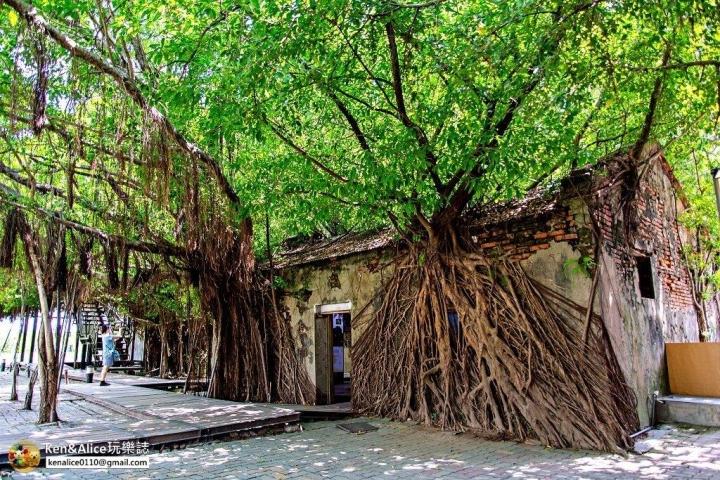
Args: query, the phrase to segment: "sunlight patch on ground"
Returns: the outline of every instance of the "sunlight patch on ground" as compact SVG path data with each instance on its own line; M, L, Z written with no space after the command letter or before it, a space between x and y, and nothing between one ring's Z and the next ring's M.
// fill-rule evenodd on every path
M110 480L184 478L190 479L219 478L300 478L339 477L348 479L385 477L418 480L426 478L479 478L494 477L523 479L588 478L597 479L634 478L668 480L680 477L695 480L720 477L720 430L661 426L639 442L645 442L646 454L624 456L603 453L554 449L519 443L486 441L469 434L452 435L412 423L370 419L380 430L359 435L349 434L337 428L335 422L315 422L304 425L303 431L231 441L217 441L189 445L182 449L150 453L151 470L38 470L20 478L49 478L61 480ZM143 420L131 420L78 399L59 403L61 415L67 422L58 427L39 427L33 423L37 413L19 411L20 402L0 401L0 429L22 437L36 435L38 439L60 439L81 442L97 423L104 422L113 427L155 429L159 424ZM223 406L210 413L222 412L234 416L256 411L261 408L229 409ZM202 415L196 407L191 416ZM167 410L176 413L180 407Z

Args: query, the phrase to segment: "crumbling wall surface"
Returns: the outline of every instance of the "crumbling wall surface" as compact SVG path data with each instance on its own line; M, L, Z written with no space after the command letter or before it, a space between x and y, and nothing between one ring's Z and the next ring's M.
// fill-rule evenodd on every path
M590 299L593 246L592 230L589 213L586 204L581 200L576 198L559 202L553 209L538 215L485 226L471 232L473 241L488 255L520 262L524 270L536 281L582 309L586 308ZM596 297L594 311L599 312L599 303ZM585 322L578 319L577 327L581 328Z
M362 318L368 318L381 299L379 293L392 269L389 260L390 252L375 251L355 255L333 261L292 267L286 269L281 273L285 284L284 305L290 317L294 335L299 344L298 348L311 379L315 384L315 306L347 302L351 302L352 341L354 345L364 329Z
M526 272L536 281L558 293L564 298L582 307L587 309L592 283L592 279L583 266L583 254L574 246L567 242L552 242L547 249L539 250L535 254L520 262ZM578 321L577 327L581 328L582 322Z
M592 256L592 238L586 206L576 199L559 204L556 209L538 216L483 227L472 232L472 238L488 255L518 261L532 278L582 308L586 308L592 283L587 262ZM315 306L352 301L352 339L353 345L364 330L363 321L369 319L382 301L382 286L392 273L392 259L398 252L388 249L356 254L337 260L298 265L285 268L282 273L285 284L284 304L291 319L291 323L300 353L312 380L315 381ZM578 329L584 323L578 320Z
M563 202L553 210L539 215L481 227L472 232L472 239L486 253L491 256L505 257L511 260L525 261L543 251L558 243L565 243L573 247L582 255L590 255L592 251L592 241L591 232L584 217L583 208L578 200Z
M698 341L697 314L693 302L689 275L682 258L682 249L688 238L676 219L683 206L676 196L674 187L663 159L659 158L652 162L642 174L633 195L631 208L623 208L622 198L628 199L627 192L620 188L611 189L595 210L602 237L599 287L600 309L625 377L637 395L640 424L649 424L652 392L657 391L663 392L667 390L664 342ZM641 295L637 262L637 257L647 257L652 267L652 281L654 298L645 298Z

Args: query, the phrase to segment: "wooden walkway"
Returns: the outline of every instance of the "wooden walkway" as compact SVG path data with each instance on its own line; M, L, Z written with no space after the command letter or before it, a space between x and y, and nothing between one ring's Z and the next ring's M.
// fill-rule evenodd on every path
M256 403L255 405L273 406L288 409L300 413L301 420L327 420L344 418L355 414L350 402L343 402L329 405L309 405L287 404L276 404ZM175 380L123 374L111 372L108 377L112 384L118 384L142 387L147 387L160 390L178 388L184 386L186 380L182 379ZM70 381L85 382L85 371L78 369L68 369ZM99 377L99 373L95 372L95 382Z
M113 412L112 418L101 419L78 426L74 425L42 426L19 439L17 434L0 434L0 445L9 445L18 440L32 440L42 449L44 445L103 444L110 442L147 442L151 448L182 443L202 441L222 436L244 436L268 431L273 432L297 429L301 415L296 411L271 404L240 403L170 392L138 385L156 386L168 382L164 380L137 376L112 374L107 377L110 385L101 387L98 383L70 383L61 385L62 401L74 401L83 400ZM7 463L7 451L0 450L0 463Z
M65 391L104 408L148 424L168 425L172 430L186 432L178 435L178 441L211 438L215 436L231 433L237 433L274 426L283 426L298 423L300 414L292 410L268 404L241 403L188 395L132 385L112 384L104 387L94 384L71 384L63 386ZM155 434L147 440L153 444ZM166 437L165 432L161 432L161 437Z
M107 380L113 384L127 385L140 387L145 386L153 388L174 387L182 387L185 383L185 379L172 380L174 379L163 379L155 377L149 377L138 375L132 375L110 372ZM84 383L86 378L85 374L85 370L68 368L68 378L72 381ZM94 382L98 383L100 374L99 369L94 372Z

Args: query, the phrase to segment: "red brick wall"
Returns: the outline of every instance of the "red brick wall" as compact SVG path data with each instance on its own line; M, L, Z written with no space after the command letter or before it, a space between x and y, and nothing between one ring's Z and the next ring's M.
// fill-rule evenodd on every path
M633 208L639 219L638 228L632 238L638 251L633 253L626 247L624 226L620 218L622 210L619 204L620 193L616 191L610 197L605 199L601 207L596 210L596 217L604 238L604 246L615 262L617 271L621 273L628 287L636 291L637 279L635 254L643 254L654 257L653 267L664 293L665 306L673 310L693 308L690 279L682 258L682 243L679 235L676 209L676 201L673 195L674 189L664 170L660 168L650 168L642 180L633 203Z
M654 258L653 264L654 272L658 277L667 307L673 310L693 308L690 280L682 259L682 244L678 231L677 215L675 208L674 187L663 168L649 168L641 181L633 206L639 217L638 228L633 237L640 248L637 252L631 252L626 243L623 222L617 218L621 213L619 188L607 189L605 198L593 209L603 236L603 246L614 260L616 267L632 297L639 298L635 256L644 253ZM550 248L551 242L566 242L585 255L592 256L592 238L590 226L576 221L574 213L567 204L560 204L553 209L540 215L524 219L513 219L502 223L472 228L474 241L489 254L516 260L525 260L537 251ZM658 165L663 165L663 161L658 160Z
M551 242L566 242L584 251L590 251L591 249L586 235L582 235L582 228L578 228L573 214L567 206L560 206L555 210L536 217L513 221L502 224L481 227L474 232L473 239L482 249L490 254L506 257L512 260L523 260L529 258L534 252L550 248Z

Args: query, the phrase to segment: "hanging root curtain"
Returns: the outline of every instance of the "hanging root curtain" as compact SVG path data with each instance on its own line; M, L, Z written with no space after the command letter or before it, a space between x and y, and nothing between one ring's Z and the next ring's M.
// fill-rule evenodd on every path
M601 319L594 315L588 338L584 341L585 315L532 280L518 264L490 259L468 248L455 246L450 249L412 247L396 264L394 274L384 289L382 307L365 319L368 326L353 350L354 379L353 405L363 412L405 420L410 419L452 430L471 431L488 438L525 440L533 439L554 447L570 447L617 451L631 446L629 434L638 428L634 395L625 382ZM456 314L459 321L457 328L447 317Z
M273 305L270 288L255 269L250 238L251 226L248 221L241 229L231 230L218 223L213 234L203 236L200 250L205 253L198 257L195 269L203 307L213 318L211 354L211 370L208 391L210 396L239 401L266 401L278 400L284 403L301 404L307 403L314 391L306 370L297 355L289 323Z

